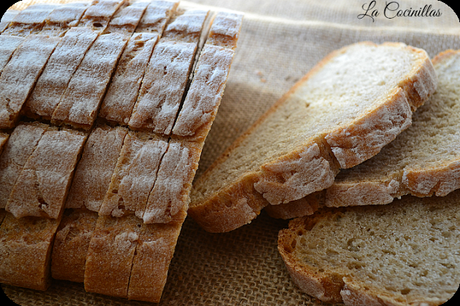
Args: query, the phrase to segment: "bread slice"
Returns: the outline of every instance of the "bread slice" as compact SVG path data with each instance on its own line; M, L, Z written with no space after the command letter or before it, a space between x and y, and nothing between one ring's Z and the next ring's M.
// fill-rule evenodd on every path
M53 240L61 218L56 219L38 218L34 217L16 218L11 214L7 212L0 227L0 282L16 286L24 287L39 290L46 290L50 284L51 280L50 275L50 259Z
M85 12L85 13L79 22L78 26L88 28L95 32L102 33L106 28L112 17L117 11L121 7L126 6L129 2L126 0L93 0L91 4Z
M67 31L71 28L77 26L90 4L89 2L71 2L59 6L54 9L45 19L45 23L40 33L44 35L57 36L61 36Z
M24 38L20 37L4 35L0 35L0 77L3 71L3 70L10 60L12 56L15 51L20 45L24 40Z
M3 152L0 156L0 210L5 208L11 192L26 163L33 152L40 139L47 129L48 125L40 123L22 123L15 128L11 134L6 144Z
M139 24L129 42L123 54L103 102L99 113L99 117L123 125L127 125L132 112L133 107L137 100L143 79L154 48L163 32L167 22L176 10L178 5L178 2L155 1L150 3Z
M133 260L128 291L128 299L131 299L156 303L160 302L161 297L167 278L169 268L181 229L186 216L186 211L181 209L181 213L175 215L173 220L169 223L143 224L140 234L135 254Z
M6 35L17 36L25 37L32 34L36 34L40 32L45 24L46 18L51 14L54 9L59 7L59 5L55 4L36 3L29 6L22 10L17 13L8 25L8 26L2 33L2 35Z
M59 103L53 112L51 122L54 124L65 124L77 128L89 130L96 119L98 109L111 78L112 74L128 40L128 37L119 33L109 33L111 34L100 35L87 52L83 60L77 70L72 77L64 94L63 94Z
M21 10L17 10L9 9L5 11L1 18L0 23L0 33L3 33L8 27L13 20L20 11Z
M126 136L128 132L126 128L120 127L111 127L104 124L98 124L90 133L84 147L81 158L76 168L71 187L66 201L65 208L70 209L84 208L94 212L98 212L103 202L111 181L112 176Z
M35 149L24 166L11 192L5 209L10 212L17 218L29 216L42 217L54 219L58 219L62 212L66 198L77 162L87 136L85 133L73 130L67 129L60 130L55 127L49 127L40 139Z
M93 233L95 229L98 216L95 212L88 210L84 209L66 209L58 228L56 234L51 255L51 274L52 278L57 279L83 283L84 279L85 265L90 242Z
M99 211L100 215L120 217L128 213L135 213L140 219L142 217L149 194L155 183L158 170L162 159L168 147L168 140L153 134L130 131L126 137L112 177L109 188L105 196L104 201Z
M142 220L131 213L122 217L100 216L97 221L96 227L92 235L87 255L84 278L85 291L94 292L118 297L127 298L132 264L139 238L140 233L142 226Z
M32 35L27 37L24 41L16 50L6 66L3 70L0 80L0 129L11 128L15 126L19 117L20 111L28 96L32 90L38 78L52 53L59 42L60 38L41 35Z
M88 28L71 28L65 35L55 49L26 102L22 111L28 117L39 119L50 120L73 75L80 65L87 52L99 35Z
M317 195L320 205L332 207L364 205L373 204L388 204L395 198L408 194L421 197L436 195L444 196L460 187L460 128L457 117L460 112L460 100L457 94L456 82L460 81L460 51L448 50L437 55L432 61L438 76L438 83L437 90L429 100L414 114L412 126L402 133L376 156L360 165L342 172L337 177L332 186ZM283 214L284 218L290 218L302 216L308 213L303 211L312 203L311 197L306 197L303 203L290 203L277 207L271 206L266 209L273 217L281 217L280 211L284 210Z
M386 43L379 45L368 42L360 42L333 52L324 59L306 75L224 153L195 183L191 195L190 215L208 231L217 232L229 231L250 222L268 204L276 205L293 201L330 186L340 169L353 167L375 155L411 124L412 111L421 105L435 90L437 81L435 71L426 52L400 43Z
M279 233L278 248L294 283L304 292L326 302L343 302L347 305L441 305L450 299L458 289L460 282L460 276L457 272L460 267L460 260L457 247L460 241L460 231L458 225L460 221L460 193L456 191L445 197L419 198L407 196L386 206L367 206L320 210L314 215L292 220L289 224L289 229L284 229Z

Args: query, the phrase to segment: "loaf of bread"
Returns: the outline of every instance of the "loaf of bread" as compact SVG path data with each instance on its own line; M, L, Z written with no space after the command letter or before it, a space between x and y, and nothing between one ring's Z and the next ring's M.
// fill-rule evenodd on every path
M460 221L460 193L456 191L444 197L419 198L408 196L384 206L367 206L320 210L312 216L308 216L291 220L288 228L279 233L278 248L292 278L301 290L325 302L343 302L347 305L440 305L448 301L456 292L460 283L460 276L457 272L460 266L457 246L460 240L460 231L458 225Z
M2 150L0 157L1 228L0 235L0 282L45 291L50 281L50 272L55 279L83 282L87 291L152 302L159 302L167 278L169 266L188 209L189 195L204 143L222 97L239 35L242 19L240 13L224 13L182 5L177 1L145 0L96 0L90 3L57 5L32 5L23 10L11 11L2 21L0 56L0 92L4 100L0 105L0 118L6 118L0 129ZM192 103L199 109L210 114L202 124L191 126L189 135L185 136L173 131L178 117L184 114L183 107ZM134 113L152 123L149 128L128 125ZM150 112L155 101L160 101L161 112L157 115ZM13 81L24 84L17 89L11 85ZM14 74L15 68L25 75ZM228 23L227 29L222 29L222 23ZM200 101L213 101L205 106ZM202 92L194 92L192 88L200 88ZM31 269L25 269L28 260Z
M437 80L433 66L425 51L398 43L386 43L379 45L367 42L361 42L335 51L322 60L231 146L216 161L195 183L191 194L190 215L205 229L212 232L226 232L241 226L255 218L262 208L270 204L276 205L297 200L307 195L331 186L339 170L352 167L374 156L387 144L411 124L412 111L419 107L435 91Z
M460 187L460 124L458 118L460 107L460 100L456 86L460 79L460 51L447 50L434 57L432 61L438 76L438 88L431 98L414 114L411 126L388 145L375 157L353 168L342 171L337 177L331 187L312 196L308 196L296 202L277 206L268 206L267 210L271 216L286 219L308 215L314 212L317 207L325 206L332 207L351 206L377 204L388 204L395 198L408 194L421 197L436 195L444 196Z

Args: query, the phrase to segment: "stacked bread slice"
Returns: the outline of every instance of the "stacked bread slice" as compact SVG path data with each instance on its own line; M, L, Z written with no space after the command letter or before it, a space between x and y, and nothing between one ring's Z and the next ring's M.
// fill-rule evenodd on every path
M305 292L325 302L343 302L347 305L440 305L453 296L460 283L457 272L460 262L456 246L459 242L459 182L459 110L458 82L460 78L460 52L451 50L441 53L431 61L422 50L415 50L402 44L386 43L379 45L360 43L333 52L315 67L223 154L195 183L189 212L204 229L213 232L226 232L248 223L264 208L274 217L287 219L305 216L291 221L288 229L280 231L278 248L295 283ZM423 56L414 61L414 57L402 55L407 52L422 52ZM409 194L391 204L377 207ZM336 209L345 206L363 206Z
M232 12L218 12L179 5L177 1L157 1L100 0L91 2L56 5L36 4L21 10L11 11L2 22L0 57L2 68L0 78L0 144L3 151L0 156L1 205L0 248L0 282L40 290L47 289L50 277L84 283L85 290L119 297L154 302L159 302L180 231L187 214L190 190L202 149L220 103L238 39L242 16Z
M205 229L212 232L225 232L251 222L264 207L297 201L308 195L331 186L340 169L351 168L374 156L400 133L410 126L412 114L435 91L437 80L432 64L425 51L398 43L386 43L379 45L367 42L362 42L334 51L320 62L287 93L225 152L195 183L189 213Z
M279 250L295 282L307 293L325 301L334 302L342 301L347 305L380 304L391 305L410 305L414 304L439 305L450 299L460 286L460 278L456 272L460 265L459 255L455 246L459 243L460 202L459 197L459 156L460 137L458 115L460 100L458 93L458 82L460 78L460 51L448 50L437 55L432 61L437 73L439 82L436 92L415 114L412 126L400 135L376 156L365 163L341 173L330 188L315 195L273 210L269 213L288 218L316 213L291 221L288 229L281 231L279 237ZM344 207L334 211L332 207ZM380 206L394 201L391 205Z

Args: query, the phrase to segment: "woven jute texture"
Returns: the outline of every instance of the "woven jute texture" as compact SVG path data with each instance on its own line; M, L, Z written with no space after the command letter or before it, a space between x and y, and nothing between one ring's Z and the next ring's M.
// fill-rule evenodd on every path
M205 145L198 172L198 176L246 129L295 83L329 52L349 44L361 41L372 41L378 43L386 41L397 41L425 49L431 57L446 49L460 49L460 24L454 11L441 2L434 0L400 1L386 1L394 3L385 11L385 0L377 0L369 15L375 10L379 14L373 19L368 16L362 16L372 0L265 0L261 1L243 0L204 0L197 3L245 12L245 18L236 54L221 106ZM160 305L323 305L322 303L300 292L292 282L277 249L277 235L279 230L287 226L287 221L273 220L263 213L250 224L227 234L211 234L204 231L190 217L185 222L170 269L168 280ZM49 289L43 292L2 285L3 290L10 299L21 305L145 305L149 303L119 299L85 292L83 284L54 281ZM415 16L390 18L397 14L396 4L399 10L418 10L429 9L441 12L441 17Z

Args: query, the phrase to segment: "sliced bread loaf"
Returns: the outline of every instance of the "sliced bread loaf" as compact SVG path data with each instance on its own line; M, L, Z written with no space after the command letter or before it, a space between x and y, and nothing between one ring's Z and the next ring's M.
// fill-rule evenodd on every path
M302 202L266 207L272 217L290 218L298 217L309 214L314 210L310 205L325 205L331 207L350 206L374 204L389 204L394 198L409 194L421 197L436 195L444 196L460 187L460 99L458 95L458 84L460 84L460 51L448 50L437 55L432 61L438 76L438 86L436 91L430 99L414 114L412 126L405 131L373 158L353 168L342 171L337 177L333 185L319 194L315 198L307 197Z
M288 228L279 233L278 247L293 280L301 290L325 302L343 302L347 305L442 305L454 295L460 284L460 254L457 247L460 242L460 192L456 191L443 198L432 197L421 199L409 195L386 206L368 206L321 210L312 216L292 220Z
M435 90L437 81L435 71L425 51L398 43L385 43L380 46L367 41L345 47L330 54L308 73L222 155L196 182L191 194L190 215L208 231L223 232L231 230L250 222L268 204L280 204L296 200L331 185L340 168L350 168L374 156L387 144L411 124L412 111L421 105Z

